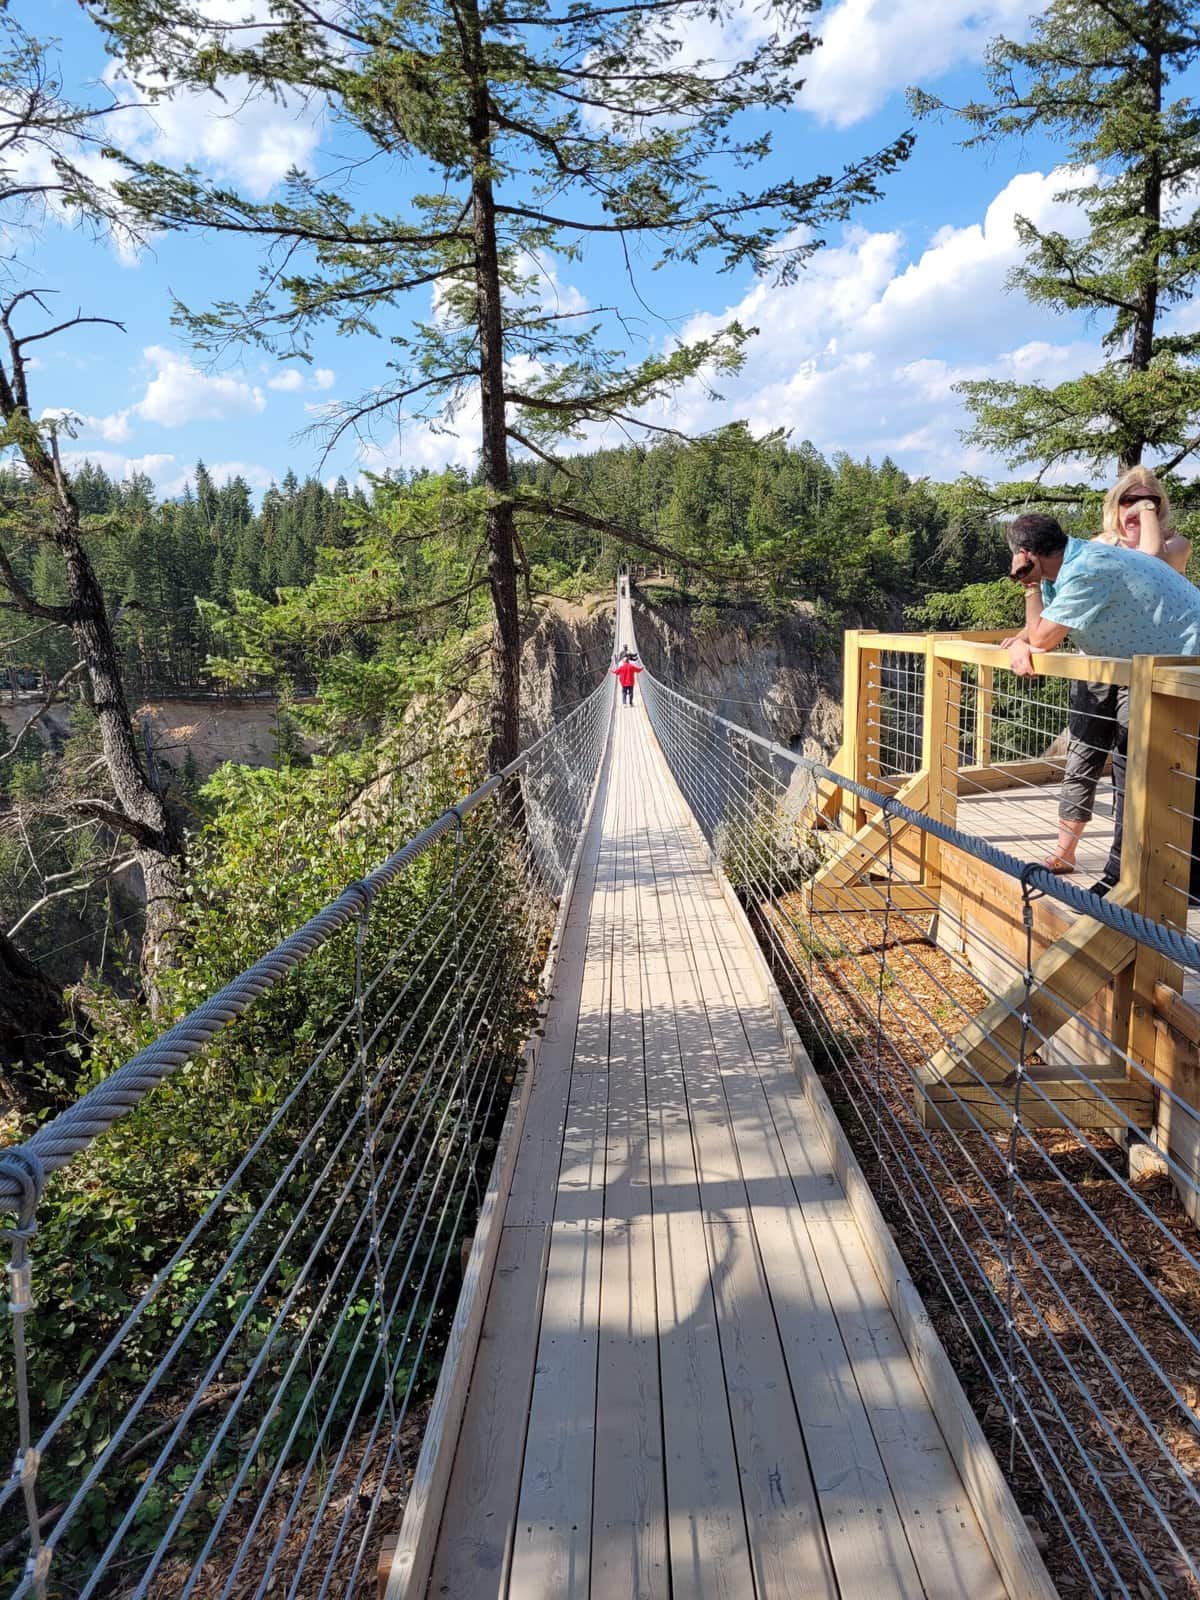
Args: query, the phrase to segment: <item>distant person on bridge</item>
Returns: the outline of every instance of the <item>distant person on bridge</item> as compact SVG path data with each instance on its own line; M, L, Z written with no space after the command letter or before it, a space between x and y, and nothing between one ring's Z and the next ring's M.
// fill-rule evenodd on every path
M619 663L612 671L618 678L622 694L622 703L632 705L634 686L636 675L644 670L630 652L625 650Z
M1012 555L1010 575L1025 588L1026 625L1021 634L1008 641L1009 659L1016 676L1035 676L1031 652L1054 650L1069 634L1080 650L1089 655L1130 658L1136 655L1200 656L1200 592L1166 560L1119 544L1068 538L1055 518L1037 513L1017 517L1007 532ZM1113 746L1114 838L1102 876L1091 889L1105 895L1120 879L1128 725L1127 710L1124 723L1117 725ZM1200 891L1200 810L1193 831L1191 896Z

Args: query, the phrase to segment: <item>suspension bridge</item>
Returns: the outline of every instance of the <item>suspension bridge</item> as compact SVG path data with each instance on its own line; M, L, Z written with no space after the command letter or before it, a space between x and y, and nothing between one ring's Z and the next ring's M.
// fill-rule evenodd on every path
M1194 1021L1183 978L1200 972L1184 894L1200 700L1182 666L1088 663L1132 683L1150 734L1172 727L1176 756L1157 788L1132 788L1128 874L1104 902L1017 852L1060 772L1065 695L1011 682L990 639L848 635L845 745L828 766L778 747L643 673L639 704L619 706L610 679L511 766L450 808L248 971L0 1161L0 1205L8 1209L12 1472L0 1495L0 1569L13 1596L386 1596L386 1600L656 1597L1186 1595L1198 1592L1200 1310L1187 1046ZM228 1171L203 1166L72 1365L53 1370L45 1330L77 1293L70 1251L113 1147L197 1103L219 1117L245 1049L271 1057L310 1001L296 986L324 959L353 977L321 1034L304 1021L294 1062ZM627 580L621 580L613 649L637 648ZM1153 846L1168 810L1176 859Z

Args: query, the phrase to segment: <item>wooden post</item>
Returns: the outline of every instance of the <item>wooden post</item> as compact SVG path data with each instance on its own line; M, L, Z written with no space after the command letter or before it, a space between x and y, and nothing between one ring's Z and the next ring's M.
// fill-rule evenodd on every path
M991 745L994 692L994 667L979 665L976 669L976 695L974 745L974 760L977 767L986 768L991 766Z
M882 654L879 650L860 647L858 714L855 742L858 753L856 779L871 788L877 787L881 777L880 743L882 732L881 706L882 692Z
M956 825L957 807L962 676L960 663L938 656L936 649L938 636L931 636L926 647L926 669L922 747L923 761L928 769L928 796L926 810L929 816L950 826ZM942 849L941 841L930 835L925 835L924 885L934 899L940 889Z
M864 630L846 630L843 636L843 734L840 769L845 776L858 780L862 765L863 753L859 746L867 687L863 675L863 654L861 644ZM843 789L841 800L841 827L846 836L854 836L863 822L863 809L857 796Z
M1138 657L1133 659L1130 692L1125 824L1121 885L1136 892L1135 909L1153 920L1177 928L1186 929L1193 810L1196 803L1197 726L1200 721L1200 703L1153 691L1155 668L1176 664L1192 664L1187 658ZM1139 943L1134 964L1128 1038L1130 1055L1149 1075L1155 1073L1155 987L1162 984L1179 993L1183 980L1180 966Z

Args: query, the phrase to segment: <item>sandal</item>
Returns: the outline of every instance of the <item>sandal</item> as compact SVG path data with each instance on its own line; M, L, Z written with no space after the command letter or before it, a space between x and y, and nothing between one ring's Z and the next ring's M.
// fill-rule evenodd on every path
M1071 875L1078 870L1076 864L1055 851L1043 859L1042 865L1053 874L1061 876Z

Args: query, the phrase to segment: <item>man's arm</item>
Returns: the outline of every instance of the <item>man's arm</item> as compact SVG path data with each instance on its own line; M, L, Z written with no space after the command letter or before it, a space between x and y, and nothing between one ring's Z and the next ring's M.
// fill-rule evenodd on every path
M1034 583L1027 586L1025 598L1026 624L1022 634L1032 651L1050 651L1057 647L1067 636L1069 629L1064 625L1046 620L1043 616L1043 604L1040 583Z
M1039 577L1035 576L1025 583L1025 625L1020 634L1004 642L1008 650L1011 669L1017 677L1031 677L1036 675L1032 657L1033 652L1053 650L1066 636L1069 630L1064 626L1044 619L1042 595ZM1014 557L1014 577L1021 559Z

